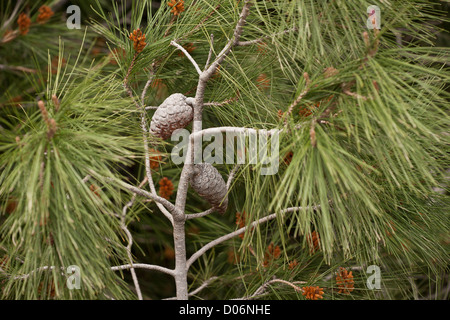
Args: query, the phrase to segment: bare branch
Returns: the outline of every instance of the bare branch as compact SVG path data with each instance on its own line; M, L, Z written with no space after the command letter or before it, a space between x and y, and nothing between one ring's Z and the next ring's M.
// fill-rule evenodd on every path
M197 63L189 53L184 47L180 45L176 42L172 40L170 44L173 46L174 46L183 52L193 65L195 68L198 74L201 75L202 73L202 72Z
M162 205L173 214L173 213L177 212L177 210L173 204L170 201L155 194L139 188L119 180L113 179L108 179L133 192L144 197L151 199L158 203ZM173 219L171 215L169 215L169 220L173 223Z
M150 86L153 80L153 74L148 80L145 85L141 96L141 103L143 107L144 105L144 101L146 94L147 91L149 86Z
M128 209L134 204L136 198L136 194L137 193L133 194L132 198L123 208L121 218L121 225L122 231L123 229L126 234L128 239L128 244L126 248L127 253L130 264L133 265L133 260L131 252L131 250L133 243L133 238L131 234L126 225L126 221L125 220ZM130 270L135 287L139 301L143 299L139 284L134 268L130 268ZM147 179L146 177L141 183L138 188L140 188L146 183Z
M192 296L197 294L199 292L205 288L212 282L220 278L216 276L214 276L210 278L202 283L203 284L196 289L188 294L188 296ZM175 300L178 298L174 297L169 298L163 299L166 300Z
M38 70L27 68L28 67L18 66L12 66L1 64L0 65L0 70L5 70L18 71L30 73L36 73L37 71Z
M148 128L145 111L144 104L145 91L146 91L151 82L150 79L147 82L141 97L142 105L137 102L134 98L133 94L127 82L128 76L134 64L135 59L138 55L136 53L131 64L126 77L124 81L124 86L126 90L130 97L136 105L137 109L141 111L141 127L143 138L144 152L146 173L151 193L158 198L152 177L150 165L149 153L148 140ZM171 222L173 225L173 219L170 213L166 209L165 207L158 202L155 203L161 211ZM152 64L153 69L154 64Z
M55 266L43 266L31 271L30 273L17 276L15 276L14 275L13 280L25 280L35 273L37 272L46 271L46 270L50 271L56 268ZM0 272L4 274L4 275L9 278L12 276L2 269L0 269ZM65 270L64 269L63 267L59 268L63 271ZM64 273L62 272L62 273L63 275Z
M188 220L190 219L202 217L210 214L216 211L216 208L211 208L207 210L202 212L198 213L189 214L185 215L185 219Z
M306 82L306 84L305 88L299 95L293 103L289 106L286 116L287 116L291 115L293 110L295 107L303 98L309 91L310 87L310 81L309 76L307 72L304 72L303 76Z
M233 102L237 101L239 98L237 95L236 97L228 99L224 101L220 102L210 102L204 103L204 106L207 106L220 107Z
M4 29L9 26L9 25L12 21L17 13L22 2L22 0L18 0L9 18L5 21L0 30L3 29Z
M361 94L356 93L351 91L350 88L353 83L354 82L349 82L351 83L344 83L340 86L342 86L343 93L349 96L351 96L357 99L361 99L365 101L366 99L367 101L368 97L360 95Z
M117 266L114 266L110 268L112 271L116 271L130 269L132 268L137 269L143 269L159 271L173 276L174 274L174 270L173 270L163 267L156 265L138 263L133 265L129 264Z
M238 44L247 18L250 12L250 8L252 4L252 0L245 0L245 3L240 15L239 19L234 31L233 38L227 44L219 54L215 61L211 65L202 75L206 81L212 76L219 66L230 52L231 52L232 48Z
M236 164L233 168L229 175L227 182L227 190L229 190L232 182L240 166L239 164Z
M302 288L299 287L295 284L305 284L308 282L302 281L291 282L284 280L275 278L265 282L250 296L245 297L238 299L234 299L237 300L250 300L254 298L260 297L267 294L266 291L267 287L275 283L281 283L287 285L291 287L297 292L302 292Z
M212 56L214 43L214 36L215 35L211 34L210 39L211 41L210 48L206 64L205 63L205 68L203 69L207 69L208 67Z
M302 210L302 207L291 207L280 211L279 213L274 213L259 219L253 222L248 226L246 226L235 231L225 235L210 242L201 248L196 252L188 259L186 268L189 269L193 262L201 256L208 250L221 243L241 234L246 232L247 229L252 228L261 224L269 221L274 219L278 216ZM304 209L316 210L320 208L320 204L315 206L306 208Z

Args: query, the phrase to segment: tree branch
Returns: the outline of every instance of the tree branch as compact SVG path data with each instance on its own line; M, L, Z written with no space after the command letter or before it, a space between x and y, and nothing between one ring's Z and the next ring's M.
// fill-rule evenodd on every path
M128 244L126 248L127 253L130 264L133 265L133 260L131 252L131 250L133 243L133 239L131 234L126 225L126 221L125 220L128 209L134 204L136 198L136 194L137 193L133 194L132 199L123 207L122 214L120 218L121 227L124 232L126 233L128 240ZM135 287L137 295L139 300L143 299L138 280L134 268L130 268L130 270ZM146 177L141 183L138 188L140 188L146 183L147 179Z
M130 269L132 268L137 269L143 269L159 271L173 276L174 274L174 270L173 270L163 267L157 265L153 265L140 263L137 263L132 265L130 264L122 265L118 266L114 266L110 268L112 271L116 271Z
M192 296L195 295L202 290L208 286L209 284L217 279L219 279L219 277L215 276L212 277L202 283L202 285L198 287L198 288L193 291L189 293L188 292L188 296ZM175 300L178 298L174 297L169 298L163 299L166 300Z
M284 280L275 278L268 281L264 283L250 296L241 298L235 300L249 300L266 294L266 290L268 286L274 283L281 283L287 285L291 287L297 292L301 292L303 291L303 289L294 284L305 284L308 282L302 281L291 282Z
M9 25L12 21L16 15L23 0L18 0L9 18L5 21L0 30L2 30L9 26Z
M122 181L113 179L108 179L115 182L124 188L128 189L130 191L142 196L150 199L164 206L169 212L173 214L177 212L177 210L173 204L169 201L159 196L129 184ZM169 215L169 220L173 223L173 219L171 215Z
M148 79L141 96L141 105L136 101L130 88L127 81L129 75L134 64L135 58L137 57L137 53L136 53L131 64L126 77L124 81L124 86L128 94L135 104L137 109L141 111L141 129L143 137L145 164L146 174L151 193L158 198L155 186L153 180L151 171L149 155L148 138L148 129L144 104L144 100L147 89L152 82L152 78ZM166 210L166 208L157 201L156 204L161 211L169 220L173 225L173 218L171 214ZM152 68L154 65L152 63Z
M198 74L201 75L202 73L202 72L197 63L185 48L173 40L169 43L173 46L174 46L183 52L193 65L195 68Z
M290 213L302 210L302 207L292 207L281 210L279 213L274 213L259 219L253 222L248 226L246 226L235 231L225 235L210 242L201 248L190 257L187 262L187 270L192 264L192 263L205 253L208 250L221 243L241 234L246 232L247 229L252 228L261 224L269 221L275 219L279 215L283 215L287 213ZM309 209L316 210L321 206L317 205L312 207L309 207Z
M211 41L210 48L206 64L205 65L205 69L204 67L205 71L208 67L212 56L213 50L214 40L214 36L215 35L211 34L210 39Z
M235 177L235 176L237 172L240 167L239 163L238 165L237 163L233 168L229 175L227 182L227 190L229 190L232 182Z
M210 214L216 211L218 209L214 208L211 208L207 210L199 213L187 214L185 215L185 219L188 220L190 219L202 217Z

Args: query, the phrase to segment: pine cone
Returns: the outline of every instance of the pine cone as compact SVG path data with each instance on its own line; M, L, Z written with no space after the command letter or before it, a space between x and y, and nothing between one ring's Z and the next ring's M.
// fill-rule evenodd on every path
M354 290L354 281L352 273L352 271L349 272L347 269L340 267L336 277L336 282L339 289L339 293L348 294Z
M302 288L303 292L301 293L307 298L305 299L314 300L323 299L323 295L324 293L323 288L321 288L318 286L312 287L314 286L307 286Z
M191 176L190 183L192 187L199 195L210 203L212 207L216 208L220 214L224 214L227 208L228 203L227 188L226 184L218 170L208 163L203 163L194 165L194 174Z
M177 93L169 96L157 109L153 116L150 126L150 132L154 135L164 140L171 136L174 131L185 127L193 120L193 109L190 105L186 103L186 98L183 94Z

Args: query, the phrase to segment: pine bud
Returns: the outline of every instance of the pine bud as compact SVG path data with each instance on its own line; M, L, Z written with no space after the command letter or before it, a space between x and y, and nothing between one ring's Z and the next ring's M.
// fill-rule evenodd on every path
M224 214L227 208L228 203L227 188L226 184L218 170L208 163L203 163L194 165L194 174L191 176L190 183L192 187L199 195L210 203L212 207L216 208L220 214Z
M153 116L150 126L150 133L164 140L171 136L174 131L185 127L193 120L193 109L190 105L186 103L186 98L183 94L177 93L168 97L157 109Z

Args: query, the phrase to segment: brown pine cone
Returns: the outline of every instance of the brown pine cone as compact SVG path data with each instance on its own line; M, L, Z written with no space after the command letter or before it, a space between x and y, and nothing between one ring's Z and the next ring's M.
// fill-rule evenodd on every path
M191 177L190 184L192 187L199 195L210 203L212 207L216 208L220 214L224 214L227 208L228 203L227 188L226 184L218 170L208 163L203 163L194 165L194 173Z
M177 93L169 96L157 109L153 116L150 126L150 133L164 140L170 137L175 130L186 127L193 119L193 109L190 105L186 103L186 98L183 94Z

